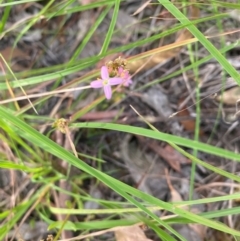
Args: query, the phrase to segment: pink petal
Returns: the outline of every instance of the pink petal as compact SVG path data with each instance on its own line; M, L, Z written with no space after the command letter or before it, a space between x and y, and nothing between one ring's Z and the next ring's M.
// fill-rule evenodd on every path
M90 84L92 88L102 88L103 87L103 83L102 80L94 80L96 81L92 81Z
M115 78L110 78L109 81L109 85L118 85L123 83L123 79L118 77L113 77Z
M125 80L124 79L123 84L126 88L127 87L132 84L132 80L130 78Z
M106 99L111 99L112 93L111 86L107 85L105 85L104 88L104 93L106 97Z
M121 75L122 71L123 73L123 68L121 67L119 67L118 70L119 75Z
M131 76L130 75L128 71L126 71L125 74L124 78L127 79L129 78L129 80Z
M103 80L105 80L109 79L109 77L108 68L106 66L102 66L101 71L101 76Z

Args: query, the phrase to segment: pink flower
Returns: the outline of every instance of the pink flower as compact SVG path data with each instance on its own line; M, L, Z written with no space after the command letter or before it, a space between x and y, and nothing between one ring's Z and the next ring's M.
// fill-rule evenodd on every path
M123 69L124 68L120 67L118 69L118 76L122 78L123 82L123 84L126 88L127 87L131 84L132 84L131 76L130 76L128 71Z
M109 78L109 74L108 69L106 66L103 66L101 69L101 78L103 79L99 79L91 82L90 84L92 88L103 88L104 92L105 95L107 99L111 99L112 93L112 91L111 86L118 85L122 83L123 83L123 79L119 77L117 77Z

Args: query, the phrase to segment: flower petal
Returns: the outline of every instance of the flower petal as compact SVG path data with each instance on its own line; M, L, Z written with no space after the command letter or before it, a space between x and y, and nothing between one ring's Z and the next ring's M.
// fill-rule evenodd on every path
M123 83L123 79L118 77L113 77L115 78L110 78L108 83L110 84L108 85L118 85Z
M119 67L118 69L118 73L120 76L123 71L123 68L121 67Z
M102 66L101 71L101 76L103 80L105 80L109 79L109 75L108 68L106 66Z
M126 87L127 87L133 83L133 82L130 78L129 76L129 78L123 81L123 85Z
M105 85L104 88L104 93L106 97L106 99L111 99L112 93L111 86L107 85Z
M99 79L99 80L92 81L90 84L92 88L102 88L103 86L103 81Z

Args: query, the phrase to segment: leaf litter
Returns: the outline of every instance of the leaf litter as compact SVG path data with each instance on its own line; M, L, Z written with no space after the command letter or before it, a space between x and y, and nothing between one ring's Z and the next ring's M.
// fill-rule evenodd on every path
M175 201L188 200L188 183L183 181L189 179L191 162L167 145L130 135L123 136L115 133L101 133L93 134L82 131L79 143L75 146L78 151L85 151L92 155L96 153L98 149L103 146L103 156L107 162L107 166L103 165L104 171L111 172L118 167L121 172L111 174L120 180L125 181L146 192L165 201ZM135 91L120 93L129 96L118 102L114 99L110 108L106 111L106 103L102 110L97 109L81 117L81 120L95 119L105 121L130 124L143 125L145 124L128 110L129 103L141 110L141 114L154 118L157 129L176 135L191 138L195 128L195 105L189 95L194 96L195 80L192 69L184 72L189 80L192 93L188 93L181 74L172 78L168 81L162 82L140 92ZM5 59L12 62L11 68L15 71L22 71L32 68L48 67L66 62L71 58L70 54L78 47L93 22L88 16L97 16L95 11L89 10L85 14L77 14L70 16L66 24L62 24L59 35L50 35L52 29L59 25L60 18L50 20L45 26L42 21L35 26L35 30L28 33L20 42L16 49L12 52L12 47L2 47L1 52ZM239 131L237 125L231 126L222 115L218 120L217 117L219 101L223 103L222 112L224 116L236 114L236 102L239 98L238 87L234 86L235 82L227 77L226 88L222 83L223 72L219 65L213 59L209 63L202 64L199 68L199 75L202 80L200 88L202 101L201 102L201 141L219 145L224 148L238 151L238 142ZM163 76L175 67L182 61L182 69L189 60L189 54L185 45L191 42L192 35L186 30L182 30L173 39L166 37L133 50L120 53L106 61L104 63L114 59L120 55L129 58L129 68L131 72L135 72L136 79L141 80L134 83L135 87L139 87ZM161 7L159 16L163 16L163 19L154 17L154 27L157 29L152 29L148 22L138 23L145 17L153 18L155 11L150 1L133 5L125 2L120 12L121 16L117 23L118 36L114 36L111 47L119 47L138 38L144 38L143 30L149 29L148 35L162 31L173 23L174 19L166 21L166 10ZM174 227L188 240L199 241L211 236L211 241L220 240L222 236L211 230L205 231L203 227L195 224ZM102 33L106 31L107 27L105 23L111 20L111 13L105 18L106 22L98 28L94 36L77 58L86 57L99 53L103 39ZM130 226L112 230L115 234L117 240L149 240L139 226ZM215 180L209 171L197 169L196 178L196 185L202 185L206 182L210 183ZM225 160L199 153L199 158L216 166L229 168ZM97 190L97 197L119 199L110 191L100 185L94 190ZM40 111L45 115L51 113L52 107L61 101L59 97L51 99ZM169 119L171 115L180 110L179 99L185 98L184 107L188 108L184 116L186 122L183 122L181 114ZM70 81L75 81L87 72L81 71L63 79L62 83L63 89ZM199 189L197 198L202 197L214 197L213 190ZM29 4L20 10L30 12L39 12L39 5ZM70 97L66 95L54 113L60 112L66 107ZM232 52L227 54L228 60L237 68L239 68L238 62ZM217 193L229 194L229 187L219 186L215 188ZM198 51L193 55L197 58L207 55L206 50L200 46ZM196 6L193 5L191 18L200 18L200 13ZM225 35L226 42L233 42L238 39L237 34ZM15 21L24 24L20 20L25 13L21 13L15 9L16 16ZM87 182L81 187L87 192L91 194L93 189ZM214 205L210 207L202 207L192 212L201 212L214 209ZM213 24L205 33L218 32L217 25ZM226 20L223 28L227 30L234 23ZM124 115L118 115L119 111L116 104L124 109ZM68 114L74 115L77 110L70 107ZM236 10L230 14L237 22ZM214 44L220 48L220 41L213 39ZM171 172L171 177L163 171L168 168ZM26 55L25 47L33 50ZM79 92L74 98L73 102L83 93ZM13 40L15 36L10 34L8 40ZM28 61L34 59L37 56L32 66ZM54 202L58 202L59 196L55 195ZM86 207L94 204L90 202L85 202ZM94 2L89 0L81 3L88 4ZM126 29L126 21L132 26ZM25 65L21 65L19 59L25 61ZM97 164L86 159L92 166ZM217 98L211 98L214 93L217 93ZM99 234L104 236L108 231L104 231ZM89 140L95 143L89 147ZM29 225L30 219L22 225ZM233 52L237 55L238 51L236 47ZM57 141L58 137L53 135L53 139ZM38 28L42 27L48 34ZM74 216L78 221L83 219ZM88 95L95 97L93 92ZM103 64L99 63L98 70ZM72 138L77 135L74 131ZM155 236L154 241L160 240ZM101 204L94 206L101 208ZM55 219L62 220L62 216ZM224 203L217 207L222 208ZM101 215L96 218L105 218ZM97 184L88 180L93 185ZM129 28L133 31L125 31ZM214 129L217 122L217 130ZM0 183L6 183L5 179ZM32 187L28 187L30 193ZM99 240L97 234L95 240ZM7 152L3 149L1 153ZM29 14L28 18L34 15ZM74 105L78 106L83 102ZM71 51L66 51L70 47Z

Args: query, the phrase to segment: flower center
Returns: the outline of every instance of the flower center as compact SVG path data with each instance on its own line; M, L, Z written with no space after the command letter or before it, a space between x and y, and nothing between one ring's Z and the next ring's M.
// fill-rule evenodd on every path
M103 81L103 85L108 85L108 79L104 80Z
M124 79L125 78L125 74L126 73L122 72L120 77Z

